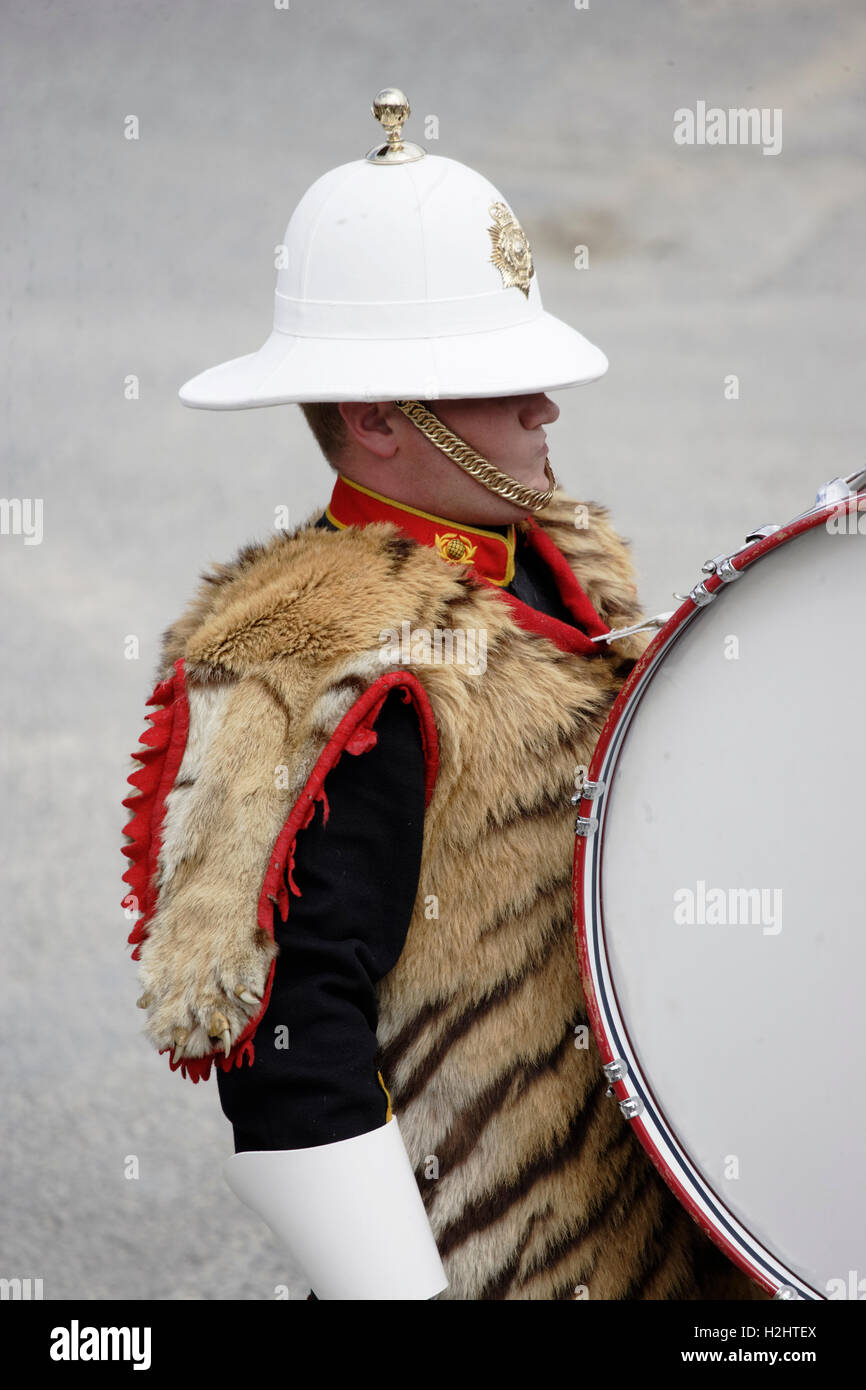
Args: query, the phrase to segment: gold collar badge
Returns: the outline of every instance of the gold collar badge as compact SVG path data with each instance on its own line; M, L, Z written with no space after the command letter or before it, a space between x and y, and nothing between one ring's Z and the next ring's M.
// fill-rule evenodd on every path
M494 225L488 229L493 245L491 261L500 270L505 288L516 286L529 298L529 283L534 273L532 257L528 240L519 223L507 206L501 202L493 202L487 210L494 219Z
M477 545L473 545L467 536L452 531L435 535L435 543L442 558L450 563L471 563L477 551Z

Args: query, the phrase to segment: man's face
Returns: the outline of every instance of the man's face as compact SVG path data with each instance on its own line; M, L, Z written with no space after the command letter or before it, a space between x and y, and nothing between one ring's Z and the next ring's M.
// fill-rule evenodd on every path
M548 451L544 426L555 422L560 413L557 405L543 392L518 396L425 402L444 424L501 471L532 489L546 490L550 485L544 466ZM422 435L415 425L395 408L390 423L400 436L401 452L414 459L418 489L439 503L435 506L422 504L434 513L470 522L504 523L518 520L530 514L525 508L520 508L489 491Z

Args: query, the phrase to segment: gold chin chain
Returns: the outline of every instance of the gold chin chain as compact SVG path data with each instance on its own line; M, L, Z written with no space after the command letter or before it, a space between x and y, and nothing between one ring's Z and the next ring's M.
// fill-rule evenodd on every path
M449 430L436 415L417 401L398 401L393 402L433 444L489 490L526 509L537 512L546 507L556 492L558 484L549 461L545 460L545 473L551 484L549 490L543 491L526 486L502 472L458 436Z

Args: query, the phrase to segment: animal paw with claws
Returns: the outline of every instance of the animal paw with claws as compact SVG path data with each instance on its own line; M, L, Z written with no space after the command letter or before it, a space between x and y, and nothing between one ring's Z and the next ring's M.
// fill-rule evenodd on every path
M175 1065L185 1059L202 1058L218 1051L228 1055L250 1022L261 1012L271 964L279 949L269 934L258 926L249 936L232 935L223 952L213 951L212 933L206 931L191 941L189 932L172 932L158 922L140 951L140 978L144 992L136 1003L148 1014L145 1032L159 1052L170 1050Z

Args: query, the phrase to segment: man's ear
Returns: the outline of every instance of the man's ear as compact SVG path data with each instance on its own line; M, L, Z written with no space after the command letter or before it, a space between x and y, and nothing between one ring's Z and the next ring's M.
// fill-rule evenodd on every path
M391 402L340 402L338 408L349 436L366 450L380 458L392 458L397 451L398 443L392 424L395 414L399 414Z

